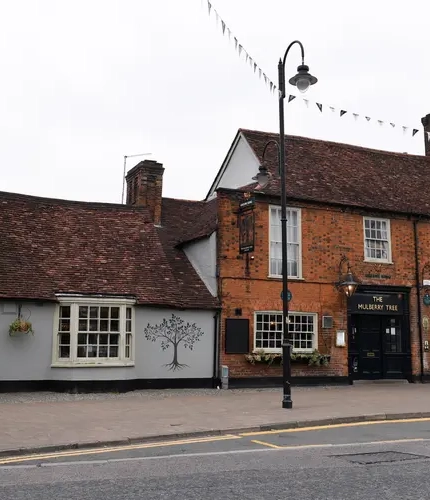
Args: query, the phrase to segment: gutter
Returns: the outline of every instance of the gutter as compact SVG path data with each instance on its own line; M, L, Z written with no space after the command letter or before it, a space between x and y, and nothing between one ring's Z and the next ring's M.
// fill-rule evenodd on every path
M415 262L416 287L417 289L417 300L418 322L419 341L420 351L420 381L423 382L424 376L424 357L423 338L422 321L421 298L421 287L420 283L419 262L419 258L418 245L419 245L417 228L418 220L413 220L414 240Z

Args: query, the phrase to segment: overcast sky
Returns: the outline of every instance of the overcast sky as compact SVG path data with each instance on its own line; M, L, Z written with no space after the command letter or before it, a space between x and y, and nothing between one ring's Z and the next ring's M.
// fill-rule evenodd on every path
M215 21L214 12L209 18L206 0L3 0L0 19L0 146L1 190L59 198L93 201L121 202L123 155L153 153L148 158L164 163L164 196L203 199L239 127L276 132L278 125L278 100L234 48ZM430 112L428 1L364 0L359 2L308 0L304 2L280 0L212 0L212 4L242 45L273 82L277 83L277 62L290 42L298 37L305 46L307 64L320 81L304 96L310 100L309 109L299 97L286 106L286 133L422 155L425 148L420 118ZM301 58L297 47L288 55L287 78L293 75ZM141 158L127 160L128 170ZM411 127L404 136L401 125ZM320 114L315 101L324 104ZM349 111L341 119L339 109ZM420 129L412 139L412 127ZM356 122L351 112L361 114ZM330 112L328 105L336 107L336 113ZM378 119L387 121L381 127Z

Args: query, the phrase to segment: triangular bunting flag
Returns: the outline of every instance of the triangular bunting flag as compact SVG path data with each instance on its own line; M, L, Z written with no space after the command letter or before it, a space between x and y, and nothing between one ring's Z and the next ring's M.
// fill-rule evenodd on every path
M331 106L329 106L329 109L333 112L335 112L335 108Z
M214 8L214 10L216 17L216 24L218 27L219 17L219 16L216 10Z
M248 62L249 56L247 52L245 50L245 61Z
M262 74L262 70L260 67L259 69L259 78L261 79Z
M395 123L390 122L390 124L394 129L396 125L395 124Z
M405 134L408 128L409 127L403 126L402 127L403 133Z
M365 117L367 121L370 121L371 118L367 116Z
M344 110L341 110L340 113L340 117L341 117L348 112Z
M243 48L241 44L238 45L239 56L241 56L241 55Z
M226 27L225 22L223 21L221 21L223 35L224 35Z
M227 26L227 29L229 41L231 40L231 31Z
M353 113L353 115L356 122L359 116L359 114L355 113Z
M211 11L212 6L210 2L208 0L208 13L210 17Z
M297 97L293 95L289 95L288 99L288 103L290 102L296 98Z
M318 103L316 103L317 106L320 111L321 113L322 111L322 104Z
M275 87L277 86L273 84L273 90L275 91L277 87Z
M273 89L273 84L270 80L270 90L272 93Z
M257 67L257 65L254 61L254 72L255 74Z
M263 77L266 84L267 84L268 79L266 75L263 73Z
M236 51L238 47L238 41L236 37L234 37L235 49Z
M413 129L412 136L413 138L418 131L418 129Z
M305 103L306 107L309 107L309 100L307 99L303 99L304 103Z
M381 120L377 120L379 125L382 126L384 122Z

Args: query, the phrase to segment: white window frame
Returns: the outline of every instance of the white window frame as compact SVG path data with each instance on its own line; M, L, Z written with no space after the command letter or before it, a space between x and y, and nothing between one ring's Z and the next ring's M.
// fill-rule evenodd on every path
M390 219L375 217L363 217L363 234L364 256L364 261L367 262L392 263L392 250L391 252L392 247L391 242L391 230ZM387 259L381 258L372 258L367 256L366 251L366 221L376 221L385 222L387 226L387 233L388 238L387 240L388 244ZM384 241L383 239L379 241Z
M54 315L52 358L52 367L69 367L73 368L82 367L97 367L134 366L135 362L135 310L134 306L137 300L128 298L104 297L59 296ZM78 334L79 306L95 306L120 307L120 317L118 358L77 358ZM60 309L61 306L70 306L71 321L70 328L70 358L59 358L58 328ZM130 347L131 351L129 358L125 358L126 336L130 332L126 332L126 312L127 307L131 308L131 343Z
M288 218L288 212L293 211L297 213L297 223L298 239L297 243L298 249L297 275L289 275L288 278L291 279L302 279L302 235L301 212L301 208L287 207L287 220ZM271 278L281 278L283 274L271 274L271 258L272 228L272 220L271 216L273 208L277 210L279 214L279 220L281 215L281 207L277 205L269 205L269 210L268 214L269 220L269 261L268 263L269 267L269 271L268 276ZM280 223L280 232L281 230L281 221ZM287 227L288 225L288 219L287 221ZM288 233L288 227L287 230Z
M297 353L311 353L318 348L318 313L307 312L299 311L301 312L293 311L289 311L289 315L308 316L312 316L314 321L314 330L312 340L312 348L303 348L299 349L292 347L292 352ZM254 329L253 342L254 350L262 349L266 352L271 353L281 353L283 348L264 348L256 346L257 335L257 316L260 314L278 315L282 315L282 311L254 311Z

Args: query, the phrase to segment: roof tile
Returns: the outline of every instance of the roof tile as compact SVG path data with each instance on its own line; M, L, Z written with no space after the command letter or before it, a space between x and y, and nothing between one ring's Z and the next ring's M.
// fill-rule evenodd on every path
M398 212L430 215L430 157L397 153L370 149L351 145L287 135L286 140L287 195L291 198L346 205L391 212ZM276 147L268 146L265 156L265 164L272 175L272 179L264 189L264 193L280 196L280 179L278 173L278 155ZM279 141L279 134L240 129L261 162L263 150L267 142L274 139ZM248 187L256 187L255 182Z
M138 303L184 308L212 308L218 305L217 300L211 295L182 251L173 247L181 239L180 212L176 212L177 218L169 228L169 220L165 219L166 227L156 228L151 221L147 209L122 205L67 201L0 192L0 297L55 300L55 293L112 294L136 295ZM189 225L199 212L191 210L189 216L186 208L195 202L184 202L182 210Z

